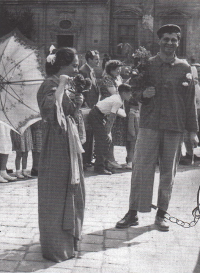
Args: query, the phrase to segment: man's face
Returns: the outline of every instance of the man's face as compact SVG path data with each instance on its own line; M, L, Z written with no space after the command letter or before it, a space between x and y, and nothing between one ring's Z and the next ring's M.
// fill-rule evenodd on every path
M93 68L94 67L98 67L100 63L100 59L99 54L97 54L92 58L94 59L90 59L89 57L88 62L88 64Z
M132 95L132 94L131 90L130 92L122 92L122 96L121 96L123 100L128 101L129 101Z
M160 48L161 52L167 55L171 55L175 53L176 50L179 45L179 40L176 33L164 33L162 37L159 41Z

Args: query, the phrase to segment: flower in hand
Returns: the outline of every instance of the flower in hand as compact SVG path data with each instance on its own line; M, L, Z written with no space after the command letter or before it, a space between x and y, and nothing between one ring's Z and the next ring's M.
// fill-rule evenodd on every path
M81 93L86 91L90 89L91 88L91 84L92 84L90 79L88 78L85 79L83 76L84 75L78 74L74 77L73 82L75 90L77 93Z

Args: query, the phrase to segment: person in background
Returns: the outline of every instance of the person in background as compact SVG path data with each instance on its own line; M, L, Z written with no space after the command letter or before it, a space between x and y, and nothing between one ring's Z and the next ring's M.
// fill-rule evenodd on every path
M83 101L83 95L75 92L74 103L70 98L69 86L72 79L78 72L79 61L76 49L64 47L53 51L52 54L48 55L46 61L46 72L48 76L39 89L37 96L38 103L43 123L43 130L42 149L40 155L38 174L38 204L39 220L40 240L43 257L55 262L60 262L74 257L78 242L81 236L81 232L83 221L85 202L85 192L82 159L82 155L83 151L74 117L77 108Z
M125 228L139 224L137 212L150 212L152 207L153 186L157 160L159 159L160 176L157 205L158 209L156 214L155 223L160 231L168 231L169 227L165 217L168 209L178 162L180 157L180 143L182 142L184 130L190 131L190 140L192 145L196 146L198 142L197 132L198 128L195 101L195 91L194 84L191 73L191 68L187 61L176 57L175 52L179 45L181 36L181 30L179 26L170 24L161 27L157 32L160 47L160 51L156 56L149 58L149 62L146 72L146 88L135 91L141 103L140 120L138 136L135 148L132 173L130 198L129 199L129 209L125 216L116 224L116 228Z
M86 107L92 109L93 106L98 102L99 98L99 89L94 68L99 66L100 62L100 58L99 53L97 50L88 50L85 55L86 63L81 66L79 70L79 72L85 77L83 78L88 78L92 80L92 85L89 91L85 93L84 98L85 96L85 103L84 103ZM94 149L94 138L91 126L89 125L87 121L85 121L87 125L85 129L86 129L86 141L83 145L83 149L86 151L83 154L83 161L84 169L88 169L86 168L92 166L93 155ZM85 120L88 117L84 117Z
M14 151L16 151L15 168L16 166L16 177L20 179L29 178L31 178L27 170L27 166L28 152L33 149L31 130L29 126L24 132L24 133L20 135L17 133L13 131L11 131L12 149ZM22 159L22 173L20 170L20 165Z
M127 150L126 164L122 167L128 169L132 169L132 164L135 148L135 146L139 129L139 107L138 102L136 102L132 97L129 101L129 105L130 111L129 109L127 120L128 118L127 133L126 152Z
M13 177L7 174L6 167L8 160L9 154L12 153L12 145L10 133L11 129L6 126L2 123L0 123L0 183L5 183L9 181L14 181L18 178L14 177Z
M194 162L199 161L200 161L200 157L199 157L195 154L194 153L194 148L191 143L190 140L190 136L189 132L185 131L184 138L184 142L186 153L186 155L184 156L182 155L180 159L179 164L184 165L192 165ZM197 110L198 122L200 122L200 89L198 76L197 65L194 58L192 57L190 60L192 74L195 86L196 105Z
M111 60L106 63L104 76L103 77L100 83L100 95L101 95L100 99L102 100L114 94L118 94L118 89L119 85L121 85L123 81L121 75L120 77L121 69L121 68L123 64L121 61L117 60ZM117 117L113 125L112 131L111 133L112 137L112 141L110 145L109 156L109 162L110 168L116 169L120 169L123 167L115 160L114 153L114 145L121 145L121 141L125 145L126 142L125 137L126 139L126 134L125 119L122 117L117 116ZM124 105L121 106L124 107Z
M103 71L102 76L104 76L105 72L106 74L105 69L106 63L111 60L111 57L107 54L105 53L103 57L102 64L102 69Z
M89 113L89 121L92 127L94 133L96 154L96 159L94 167L95 172L101 175L111 175L112 173L110 170L108 165L109 161L108 157L109 153L109 149L111 144L111 131L114 121L116 117L117 113L126 118L126 114L124 110L119 108L123 105L123 100L129 100L131 96L131 87L126 84L121 84L118 89L118 94L114 94L98 102Z

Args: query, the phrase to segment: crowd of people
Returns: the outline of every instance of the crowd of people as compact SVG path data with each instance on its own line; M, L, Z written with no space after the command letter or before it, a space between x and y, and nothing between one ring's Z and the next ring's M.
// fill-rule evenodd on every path
M161 231L168 231L169 227L165 218L171 196L174 179L178 163L181 156L181 149L184 133L189 141L192 149L198 145L198 124L195 99L195 82L197 76L192 76L191 66L184 60L177 58L175 54L181 38L181 28L175 25L164 25L157 32L161 52L148 60L148 65L144 77L145 85L133 89L131 83L121 77L122 62L105 55L102 64L102 77L97 79L95 69L100 63L100 53L96 50L88 50L85 55L85 64L80 67L78 55L74 48L64 48L56 49L49 54L46 60L46 71L47 77L38 91L37 98L42 120L29 128L20 136L14 132L10 133L4 125L0 124L0 138L5 137L5 143L0 142L0 182L5 182L19 178L30 177L27 171L27 154L32 149L33 166L30 175L38 175L38 196L40 240L44 257L55 262L59 262L74 257L77 244L80 239L84 215L85 200L84 171L94 165L94 172L100 175L111 175L118 169L132 169L131 188L128 213L116 224L116 228L125 228L139 224L138 212L150 212L152 199L155 169L158 163L160 170L160 181L158 194L157 211L155 223ZM8 155L11 150L16 150L16 177L7 175L6 166ZM127 156L123 165L116 162L114 152L114 145L126 146ZM77 92L73 79L78 74L82 75L81 81L89 80L90 86ZM22 172L20 172L20 163L22 159Z

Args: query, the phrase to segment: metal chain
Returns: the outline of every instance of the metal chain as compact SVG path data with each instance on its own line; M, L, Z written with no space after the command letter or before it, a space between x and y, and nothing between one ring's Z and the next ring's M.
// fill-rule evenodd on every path
M194 218L194 220L189 223L190 222L185 222L175 217L171 216L167 213L165 216L166 219L173 223L175 223L180 226L184 228L188 228L193 227L197 224L200 218L200 205L199 201L200 191L200 186L197 193L197 206L192 212L192 214Z

